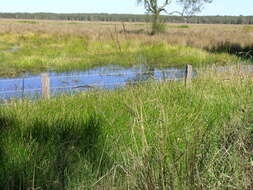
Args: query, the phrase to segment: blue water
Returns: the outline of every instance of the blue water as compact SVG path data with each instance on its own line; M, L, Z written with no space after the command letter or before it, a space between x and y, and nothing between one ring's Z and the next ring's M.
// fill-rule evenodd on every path
M84 71L74 72L65 72L63 73L49 72L50 84L50 90L52 96L59 94L67 93L72 94L81 91L99 89L113 89L123 87L126 85L134 85L134 84L146 82L151 80L155 80L159 81L164 80L179 80L184 78L185 73L184 69L172 68L163 69L153 68L149 68L143 65L130 68L124 68L119 66L111 65L109 66L101 67ZM28 75L22 78L9 78L0 79L0 99L20 98L27 97L31 98L34 97L41 97L41 74L32 76Z

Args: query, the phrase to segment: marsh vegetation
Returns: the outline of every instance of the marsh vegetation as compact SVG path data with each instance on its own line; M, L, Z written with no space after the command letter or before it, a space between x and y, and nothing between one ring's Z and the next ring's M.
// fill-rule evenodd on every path
M190 64L197 67L213 64L218 65L223 65L233 63L237 63L241 61L237 56L229 55L231 48L226 46L236 44L237 53L246 54L252 44L252 33L248 28L242 26L222 25L168 25L165 33L159 35L153 36L148 35L149 31L148 25L111 23L107 24L91 23L70 24L67 22L41 21L36 24L31 24L31 21L21 22L2 20L0 28L1 35L0 38L0 69L1 67L0 75L7 77L22 75L24 72L37 73L48 70L59 71L71 71L113 64L124 66L130 66L138 64L143 64L154 65L158 67L179 66ZM17 51L8 51L15 47ZM225 43L225 47L220 45Z

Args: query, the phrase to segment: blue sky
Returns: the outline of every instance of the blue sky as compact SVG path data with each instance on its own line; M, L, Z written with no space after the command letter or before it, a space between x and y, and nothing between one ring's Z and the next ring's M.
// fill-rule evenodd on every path
M2 0L0 7L0 12L44 12L67 13L123 13L142 14L146 12L141 5L137 6L136 0ZM212 4L206 6L200 15L253 15L253 0L215 0ZM174 5L170 7L173 10L178 7Z

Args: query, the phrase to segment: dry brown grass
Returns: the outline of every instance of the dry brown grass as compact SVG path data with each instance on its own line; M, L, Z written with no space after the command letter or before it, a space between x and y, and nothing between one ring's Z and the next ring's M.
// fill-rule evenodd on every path
M25 33L29 32L50 33L65 34L81 36L85 36L92 40L102 40L111 39L113 33L115 37L115 31L118 32L117 38L122 39L128 39L140 41L144 43L151 43L155 41L162 41L170 44L185 45L200 48L210 48L216 46L221 43L228 42L232 44L238 44L243 47L248 46L253 44L253 31L245 31L245 25L220 25L190 24L188 28L177 28L178 24L169 24L166 33L154 36L149 36L149 25L146 23L125 23L125 32L123 32L123 24L118 22L89 22L67 21L53 21L39 20L37 24L21 23L17 20L13 19L0 19L0 33Z

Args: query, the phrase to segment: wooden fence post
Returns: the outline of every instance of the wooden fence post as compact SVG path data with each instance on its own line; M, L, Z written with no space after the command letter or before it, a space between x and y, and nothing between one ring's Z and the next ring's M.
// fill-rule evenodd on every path
M190 65L186 65L185 76L185 86L188 87L191 85L192 76L193 72L192 66Z
M49 74L47 73L43 73L41 74L41 78L42 94L42 98L47 99L51 98L50 97L50 83Z

